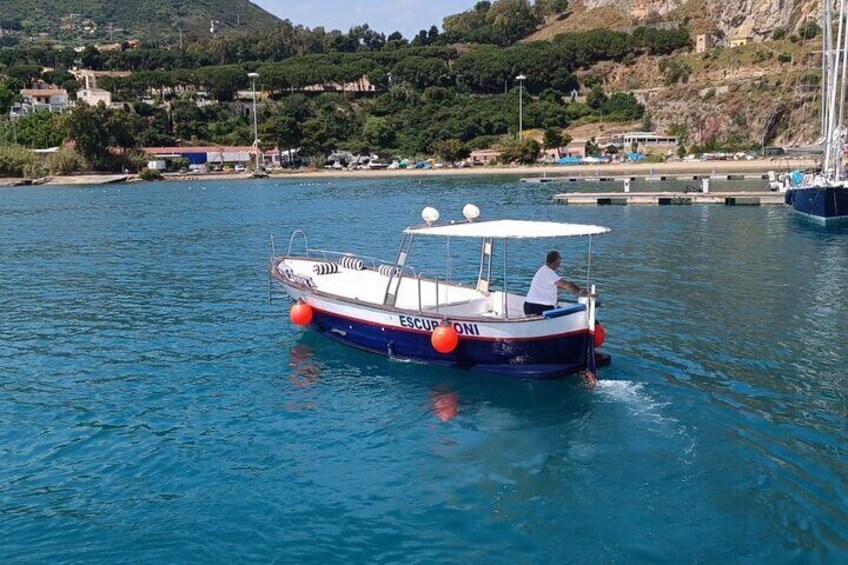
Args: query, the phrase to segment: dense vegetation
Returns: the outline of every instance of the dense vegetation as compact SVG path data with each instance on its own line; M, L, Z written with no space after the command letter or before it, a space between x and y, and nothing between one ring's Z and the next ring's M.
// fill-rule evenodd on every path
M261 140L265 146L302 147L302 154L320 159L332 150L381 151L411 155L436 154L448 159L504 141L500 137L517 131L519 88L514 77L525 73L524 128L549 130L550 140L576 120L634 121L641 118L645 109L628 93L605 93L599 85L580 84L574 73L602 61L626 62L644 54L668 54L690 45L687 29L638 28L631 33L600 30L560 35L551 42L515 43L548 16L566 9L563 0L479 2L472 10L446 18L443 33L433 26L408 41L397 32L387 36L360 25L347 32L312 30L284 22L268 33L230 35L190 44L184 50L149 47L101 53L91 47L81 54L47 49L0 49L0 112L6 113L18 90L39 77L73 91L80 87L67 71L79 57L84 67L99 70L128 70L134 73L126 78L100 78L98 86L112 91L115 99L127 102L125 110L78 108L66 116L26 116L15 125L0 126L0 140L16 141L28 147L57 146L64 138L77 140L77 150L89 165L102 169L125 167L124 156L139 146L203 143L248 145L254 140L248 105L236 103L236 92L250 88L249 71L260 73L259 85L270 97L260 105ZM346 88L344 92L322 92L321 85L354 83L371 85L364 90ZM569 101L573 89L588 94L583 102ZM533 147L515 146L515 155L523 155ZM43 65L57 69L43 76Z
M54 39L71 40L83 37L88 39L109 40L108 25L123 31L112 35L118 40L132 37L149 39L172 38L178 36L180 27L188 34L197 36L208 35L210 19L219 20L222 31L238 29L258 31L271 29L278 19L247 0L142 0L122 1L100 0L3 0L0 4L0 27L9 30L20 30L29 35L47 31ZM95 29L88 31L83 29L83 20L91 20L95 25ZM72 13L78 17L71 18Z

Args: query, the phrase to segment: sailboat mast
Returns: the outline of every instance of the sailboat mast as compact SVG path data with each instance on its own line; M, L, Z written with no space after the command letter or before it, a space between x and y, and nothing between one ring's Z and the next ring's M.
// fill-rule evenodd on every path
M826 144L827 126L829 118L829 108L827 103L829 90L830 67L831 68L830 60L832 56L832 41L831 0L823 0L822 5L822 71L820 85L821 107L821 128L820 135L823 143Z
M828 119L825 143L826 143L825 161L823 171L824 176L828 179L833 179L834 173L834 145L833 140L836 127L838 80L837 74L843 57L844 45L843 47L844 24L844 19L841 17L845 10L845 0L840 0L839 7L840 18L839 18L837 35L836 48L831 59L832 65L829 81L829 106Z
M834 160L835 180L842 180L844 169L844 160L843 155L845 124L844 115L846 97L846 86L848 86L848 25L845 25L843 30L844 34L842 38L842 49L840 53L842 64L841 70L839 75L840 93L838 108L840 112L834 133ZM845 5L843 1L842 9L839 16L841 22L845 21Z

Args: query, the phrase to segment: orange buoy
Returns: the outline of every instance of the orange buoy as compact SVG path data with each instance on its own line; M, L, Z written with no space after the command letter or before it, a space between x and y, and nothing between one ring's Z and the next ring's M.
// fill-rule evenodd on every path
M459 344L459 333L447 322L443 322L432 332L431 339L431 343L434 349L440 353L445 354L453 352Z
M297 301L291 308L290 313L290 318L293 323L298 326L306 326L310 324L313 318L313 309L307 304L301 301Z
M599 348L603 345L606 339L607 335L605 328L598 322L596 322L594 337L594 347Z

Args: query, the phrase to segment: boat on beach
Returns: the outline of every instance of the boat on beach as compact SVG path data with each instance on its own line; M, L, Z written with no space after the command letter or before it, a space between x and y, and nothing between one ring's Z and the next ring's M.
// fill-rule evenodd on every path
M606 227L552 222L516 220L477 221L479 210L470 204L463 211L467 220L438 225L438 212L431 207L424 210L425 223L405 229L395 261L387 262L352 254L311 249L306 235L301 229L292 233L286 255L272 254L269 277L294 301L289 315L294 324L307 327L346 345L393 358L475 371L504 374L523 379L552 379L583 371L591 383L597 367L607 364L610 357L595 351L603 342L605 331L596 319L597 295L593 285L591 295L572 301L559 302L556 307L539 315L524 315L524 295L509 289L508 241L518 239L589 239L588 277L591 281L591 238L611 231ZM452 281L449 274L442 278L424 276L410 265L413 243L434 238L450 241L473 242L481 247L477 281L473 286ZM503 273L496 275L494 257L496 245L503 260ZM295 253L294 244L302 239L304 249Z

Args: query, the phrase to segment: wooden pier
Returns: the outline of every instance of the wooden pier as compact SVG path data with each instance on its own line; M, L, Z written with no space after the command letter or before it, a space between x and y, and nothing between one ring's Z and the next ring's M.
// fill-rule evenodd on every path
M776 192L712 192L706 193L696 192L608 192L606 193L563 193L554 195L553 199L556 204L575 205L681 205L704 204L718 204L734 206L784 205L784 194Z
M537 184L591 182L617 182L632 181L655 182L676 180L677 181L698 181L703 179L732 181L751 180L768 180L768 173L752 173L718 174L704 173L706 174L672 175L667 174L659 175L606 175L600 176L596 175L578 176L549 176L521 178L519 182Z

